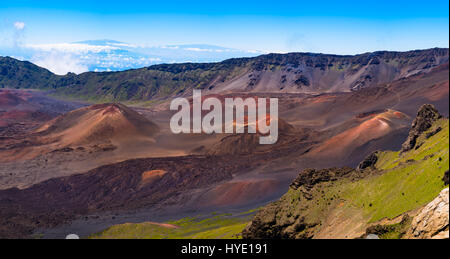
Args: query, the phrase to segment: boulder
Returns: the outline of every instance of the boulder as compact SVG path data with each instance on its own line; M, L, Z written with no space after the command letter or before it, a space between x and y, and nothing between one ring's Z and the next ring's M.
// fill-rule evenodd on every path
M378 160L378 151L375 151L368 156L362 161L359 164L357 168L357 171L361 171L369 167L374 168L375 165Z
M443 179L442 177L442 181L443 181L445 185L449 185L449 171L447 170L444 174Z
M417 139L420 135L431 127L433 123L442 117L437 110L432 104L424 104L419 110L416 117L413 122L407 140L403 143L401 152L405 152L415 148Z
M313 238L321 223L322 218L310 217L308 210L309 206L313 206L312 201L314 193L314 189L318 184L326 182L332 182L342 178L351 176L353 169L348 167L343 168L313 169L305 169L300 172L298 176L291 184L289 192L282 197L277 201L267 205L257 212L253 219L242 232L243 239L308 239Z
M423 208L414 218L411 224L411 228L409 232L409 238L425 239L434 238L448 238L449 234L449 188L446 188L432 201Z

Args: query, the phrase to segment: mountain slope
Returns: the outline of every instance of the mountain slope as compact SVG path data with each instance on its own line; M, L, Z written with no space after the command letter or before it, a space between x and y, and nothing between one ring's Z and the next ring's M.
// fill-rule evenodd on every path
M191 89L203 89L211 93L234 92L269 92L310 93L351 91L374 86L420 73L425 73L435 67L448 62L448 49L437 49L432 49L403 52L391 52L383 51L350 56L344 56L308 53L270 54L251 58L239 58L226 60L218 63L193 63L156 65L144 68L119 72L103 73L88 72L79 75L71 74L64 76L56 76L43 69L28 63L6 58L0 59L0 87L23 88L55 89L57 94L80 98L106 101L117 100L147 100L177 95L190 95Z
M377 224L398 223L401 218L407 215L414 216L420 208L435 198L447 184L442 181L444 174L449 168L449 132L449 120L435 116L432 106L423 106L419 112L412 130L414 132L422 114L433 114L429 118L433 123L427 127L421 127L418 138L412 149L402 152L387 151L374 153L361 163L357 171L350 168L334 168L318 170L311 169L303 170L292 184L288 192L278 201L268 205L259 211L243 233L244 238L356 238L364 235L369 227ZM406 233L403 229L400 233L390 233L399 238ZM404 221L405 229L410 226Z
M379 113L375 112L366 116L364 114L358 116L353 120L347 122L347 124L356 123L356 126L349 128L327 140L319 146L310 151L310 155L318 157L324 156L329 157L337 155L347 154L352 155L357 149L373 140L379 139L390 135L403 128L406 128L410 120L406 115L400 112L392 110L386 110Z
M148 153L155 141L155 136L159 131L159 127L153 122L134 110L120 103L106 103L79 108L58 116L52 119L44 113L35 112L21 113L14 111L0 114L0 118L6 122L18 120L23 124L31 120L29 128L14 131L14 124L5 127L3 140L0 144L0 189L15 187L23 188L50 178L70 175L87 171L98 166L138 157L148 157ZM7 116L13 117L6 121Z
M164 204L176 206L177 211L181 211L197 189L206 187L212 184L232 179L233 174L249 167L252 161L239 161L232 163L225 158L194 156L135 159L118 163L102 166L85 173L51 179L22 190L15 188L0 191L0 237L24 237L30 235L36 228L47 228L60 225L81 216L109 211L123 212L146 208L157 209ZM150 183L146 181L149 173L165 172Z
M46 89L50 88L54 86L59 77L55 75L46 69L42 68L31 63L27 61L20 61L13 58L7 57L0 57L0 88L23 88Z
M129 143L133 141L137 142L147 140L158 131L158 126L133 110L121 104L99 104L81 108L60 116L42 126L35 132L47 142L58 142L59 147L66 147L72 145L80 145L87 144L91 145L108 142L115 144L123 142Z
M125 148L129 152L132 147L147 145L154 142L153 136L159 131L159 127L154 123L132 109L124 105L117 103L106 103L79 108L57 117L40 125L37 129L32 130L23 138L12 139L11 142L1 146L0 153L2 156L1 161L7 161L19 159L31 159L35 157L46 153L63 151L70 152L76 150L85 152L95 152Z

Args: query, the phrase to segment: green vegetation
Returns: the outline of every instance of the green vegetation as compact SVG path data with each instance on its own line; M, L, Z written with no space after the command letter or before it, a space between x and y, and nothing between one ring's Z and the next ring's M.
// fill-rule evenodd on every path
M309 186L305 183L296 189L292 188L278 201L268 205L256 214L257 220L252 222L251 226L244 231L244 236L249 237L255 235L266 238L277 237L302 238L323 237L337 237L342 238L348 235L356 237L375 224L373 231L381 238L401 238L410 226L411 220L406 214L420 208L432 201L445 187L442 179L445 173L449 168L449 119L440 119L434 123L432 127L419 136L414 149L403 153L391 151L377 152L378 159L374 168L366 168L363 172L351 170L332 181L333 175L338 175L344 169L334 168L314 171L315 183ZM402 222L394 224L385 223L392 221L396 222L400 216L404 218Z
M377 174L359 181L346 183L341 186L342 194L343 199L349 201L351 205L364 210L365 214L370 217L370 222L374 222L384 218L393 218L405 212L415 209L424 205L434 199L444 187L442 179L445 171L449 169L449 123L447 119L442 119L420 137L417 143L418 148L402 154L398 152L383 152L376 165L376 168L384 171L381 175ZM441 131L428 139L426 139L426 133L431 132L438 127L442 127Z
M301 186L298 190L291 189L278 201L264 208L259 212L271 222L272 215L276 220L277 224L285 226L284 233L290 233L299 238L310 237L314 233L323 229L332 217L334 224L333 231L351 231L352 226L362 224L366 227L383 219L393 219L419 208L433 200L445 186L442 180L445 171L449 170L449 120L441 119L419 137L415 149L402 153L392 151L378 152L378 160L374 169L368 169L364 172L350 171L347 176L336 180L319 182L312 188L305 188ZM246 226L255 210L237 215L213 213L207 217L201 216L171 221L165 223L177 226L172 228L148 222L135 224L124 224L113 226L100 233L92 235L91 238L240 238L239 234ZM405 215L403 220L399 223L384 225L376 225L370 228L381 238L392 239L402 238L412 219ZM328 169L335 173L342 169ZM442 129L437 132L438 127Z
M151 222L137 223L127 223L113 226L99 233L93 235L88 238L95 239L179 239L235 239L240 238L240 234L250 220L253 212L247 212L239 215L225 214L220 214L214 213L206 217L199 216L197 217L188 217L173 221L165 222L165 223L175 227L162 226Z
M379 236L380 239L399 239L403 237L406 233L412 221L412 217L406 215L402 218L401 222L393 224L383 225L376 225L368 228L367 232L371 234L375 234Z
M431 57L448 55L448 49L431 49L423 50L421 55L413 54L408 52L395 54L387 52L369 53L353 56L342 56L306 53L271 54L250 58L235 58L215 63L198 63L164 64L155 65L138 69L133 69L117 72L88 72L77 75L72 73L62 76L56 75L45 69L28 62L24 62L8 57L0 57L0 88L40 89L50 91L56 96L93 102L105 102L146 101L180 95L193 89L213 89L224 82L228 82L246 74L254 79L263 71L278 71L283 74L297 75L300 67L306 66L313 69L325 71L329 69L341 73L354 73L350 70L363 69L370 62L381 60L396 70L400 70L402 65L407 63L414 64L425 64L422 57L426 55ZM313 84L310 77L307 82L304 74L304 78L296 82L299 86ZM242 90L251 85L243 85Z
M251 63L249 59L237 59L216 63L161 64L139 69L135 69L118 72L88 72L77 75L72 73L62 76L56 75L31 63L19 61L12 58L0 57L0 88L19 88L51 90L53 95L64 98L94 102L130 101L131 102L152 100L182 93L188 89L201 89L213 87L215 83L224 82L244 73L250 69Z

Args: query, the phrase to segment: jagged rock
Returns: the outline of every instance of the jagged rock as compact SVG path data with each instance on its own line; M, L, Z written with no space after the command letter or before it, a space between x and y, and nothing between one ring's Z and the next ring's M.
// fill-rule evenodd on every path
M272 203L265 208L263 213L258 213L255 217L243 231L242 234L243 239L309 239L313 238L314 232L313 228L319 224L317 223L306 223L304 217L297 217L299 218L280 216L276 214L283 208L277 203Z
M449 171L447 170L444 174L443 179L442 177L442 181L443 181L445 185L449 185Z
M426 136L427 139L433 136L441 131L442 129L443 128L439 127L437 128L431 132L427 133Z
M354 170L348 166L343 168L333 168L317 170L315 169L306 169L302 170L295 180L291 183L290 188L297 190L300 186L304 186L308 188L312 187L316 184L321 182L332 181L336 180L349 173Z
M326 195L330 187L339 187L342 182L336 181L344 178L351 181L357 181L375 172L381 174L386 170L363 170L375 165L379 158L379 153L375 152L366 157L359 165L357 174L352 168L308 169L303 170L291 184L288 192L279 200L268 205L258 211L253 219L242 233L242 238L247 239L301 238L322 238L335 235L331 233L341 226L339 236L348 238L348 236L365 238L378 236L380 238L437 238L448 237L448 187L436 199L425 207L415 218L405 215L400 223L393 223L380 222L372 227L363 217L353 216L349 220L347 212L342 210L342 204L351 203L352 198L345 200L339 194L340 190L331 197ZM432 105L423 105L418 112L417 116L413 123L408 139L403 146L403 151L417 148L417 138L432 127L433 123L442 117ZM415 163L419 161L408 158L405 163ZM352 224L351 230L347 229L347 221ZM354 193L354 199L358 199L360 194ZM436 154L430 154L424 160L432 157ZM434 128L432 134L440 131ZM321 212L317 212L316 208L321 208ZM367 233L363 233L365 227ZM367 204L371 207L372 203Z
M407 140L403 143L401 152L405 152L413 149L416 145L417 138L425 131L429 129L435 121L442 117L436 109L432 104L424 104L419 110L416 117L413 122Z
M312 193L316 184L324 182L330 182L351 175L354 169L347 167L345 168L334 168L317 170L315 169L307 169L303 170L290 186L291 191L295 197L295 202L288 193L279 200L266 206L259 211L242 233L243 239L306 239L313 238L318 226L320 226L320 219L311 219L307 220L307 214L308 202L313 198Z
M449 231L447 230L448 231L443 231L432 237L432 239L449 239Z
M449 229L449 188L446 188L432 201L423 208L413 219L409 233L409 238L429 238L448 237Z
M369 167L374 167L376 163L378 160L378 151L375 151L368 156L362 161L359 164L357 168L357 171L361 171Z
M294 82L296 85L301 87L302 86L309 86L310 84L310 83L307 77L303 75L299 75L301 76Z

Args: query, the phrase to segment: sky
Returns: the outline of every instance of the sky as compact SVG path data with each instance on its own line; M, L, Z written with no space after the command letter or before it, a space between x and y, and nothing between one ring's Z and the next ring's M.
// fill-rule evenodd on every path
M246 1L242 0L214 1L149 1L78 0L74 1L46 1L15 0L0 2L0 55L4 49L28 45L78 42L86 40L109 39L144 46L159 46L183 44L207 44L249 51L286 53L287 52L310 52L340 54L355 54L379 50L392 50L401 51L439 47L449 47L449 1L432 0L422 1L409 0L387 1L382 0L350 1L300 1L272 0Z

